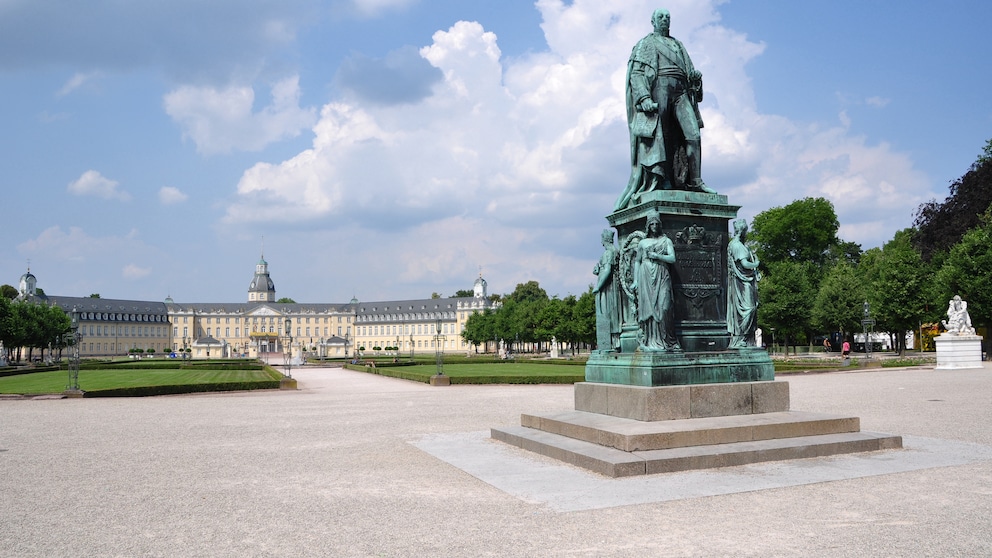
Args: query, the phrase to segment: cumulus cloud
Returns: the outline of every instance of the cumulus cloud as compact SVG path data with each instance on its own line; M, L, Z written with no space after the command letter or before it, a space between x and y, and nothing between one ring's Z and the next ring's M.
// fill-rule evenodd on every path
M280 162L259 162L244 172L223 221L229 224L331 222L336 234L350 234L348 243L376 250L384 262L403 262L400 276L416 282L436 268L464 267L467 274L479 264L493 264L492 277L505 276L511 285L539 271L547 281L558 279L573 292L582 292L590 280L588 260L597 257L599 231L627 179L630 164L623 92L627 58L634 43L650 31L651 3L538 0L548 50L503 60L496 35L476 22L462 21L436 33L418 55L442 76L431 87L404 98L375 98L376 85L346 68L339 75L352 94L324 104L314 127L311 147ZM835 203L842 224L841 237L867 245L880 245L920 201L930 198L928 182L906 156L883 144L873 145L850 132L850 122L828 123L793 122L783 116L759 111L745 66L766 48L720 23L716 3L670 1L673 34L684 42L704 77L703 174L709 184L743 207L742 217L807 196L823 196ZM440 250L424 252L435 238L454 239ZM879 205L889 208L884 214L868 210Z
M272 85L270 104L258 111L254 111L255 99L254 89L249 86L233 86L221 89L208 86L183 86L165 95L164 106L167 114L182 127L184 137L193 140L199 152L206 154L225 153L235 150L258 151L273 142L297 136L301 131L313 125L315 117L315 109L299 107L300 94L298 76L291 76Z
M118 182L107 178L97 171L93 170L87 170L77 179L68 184L68 191L76 195L87 196L95 196L107 199L114 199L122 201L129 201L131 196L125 191L118 189L119 184Z
M78 89L88 82L95 78L97 74L94 72L85 73L77 72L62 86L56 94L57 97L63 97Z
M188 195L177 188L169 186L160 188L158 195L159 201L164 205L171 205L183 202L188 199Z
M131 280L139 279L150 275L152 270L150 267L141 267L132 263L124 266L121 274L124 279Z

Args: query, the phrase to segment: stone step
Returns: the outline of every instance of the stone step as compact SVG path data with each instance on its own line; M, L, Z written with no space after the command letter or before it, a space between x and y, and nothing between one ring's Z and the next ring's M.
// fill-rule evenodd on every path
M567 411L546 415L521 415L521 426L626 452L672 449L676 448L856 432L860 430L860 418L818 413L788 411L756 414L647 422L581 411Z
M618 477L744 465L753 463L902 448L902 440L900 436L867 432L853 432L751 441L656 450L629 452L531 428L521 427L492 428L491 435L494 439L611 477Z

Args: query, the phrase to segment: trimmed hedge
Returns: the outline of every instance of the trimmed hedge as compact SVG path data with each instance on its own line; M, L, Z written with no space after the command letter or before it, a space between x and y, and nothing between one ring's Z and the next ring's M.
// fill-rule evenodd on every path
M585 381L584 370L582 374L552 375L528 374L502 374L471 376L448 375L451 384L572 384ZM346 364L344 368L355 371L370 373L388 377L425 383L429 383L433 373L421 372L415 372L394 367L378 366L374 368L370 366Z
M265 380L267 381L247 382L214 383L175 385L143 386L86 391L83 397L139 397L193 393L210 392L245 391L261 389L278 389L280 385L280 380Z

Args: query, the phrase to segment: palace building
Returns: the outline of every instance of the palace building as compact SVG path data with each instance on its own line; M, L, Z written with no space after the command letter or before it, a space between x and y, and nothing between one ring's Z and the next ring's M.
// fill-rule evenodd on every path
M193 359L236 357L278 359L291 352L294 360L312 358L352 358L360 351L370 354L387 351L403 354L467 351L471 346L460 336L470 315L495 306L487 297L487 284L481 276L475 282L472 297L363 302L353 298L349 303L276 303L276 289L263 255L258 262L248 289L247 301L242 303L177 303L169 296L162 302L43 295L37 294L37 278L29 271L20 279L18 299L59 306L67 313L78 312L81 335L80 353L82 357L105 357L126 355L136 348L153 355L188 352ZM287 336L286 320L291 321Z

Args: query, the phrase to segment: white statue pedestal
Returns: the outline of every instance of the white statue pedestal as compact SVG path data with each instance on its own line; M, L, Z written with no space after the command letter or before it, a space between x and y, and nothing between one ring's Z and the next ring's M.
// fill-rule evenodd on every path
M982 368L982 337L977 335L961 335L945 333L935 338L937 358L937 364L936 369L961 369Z

